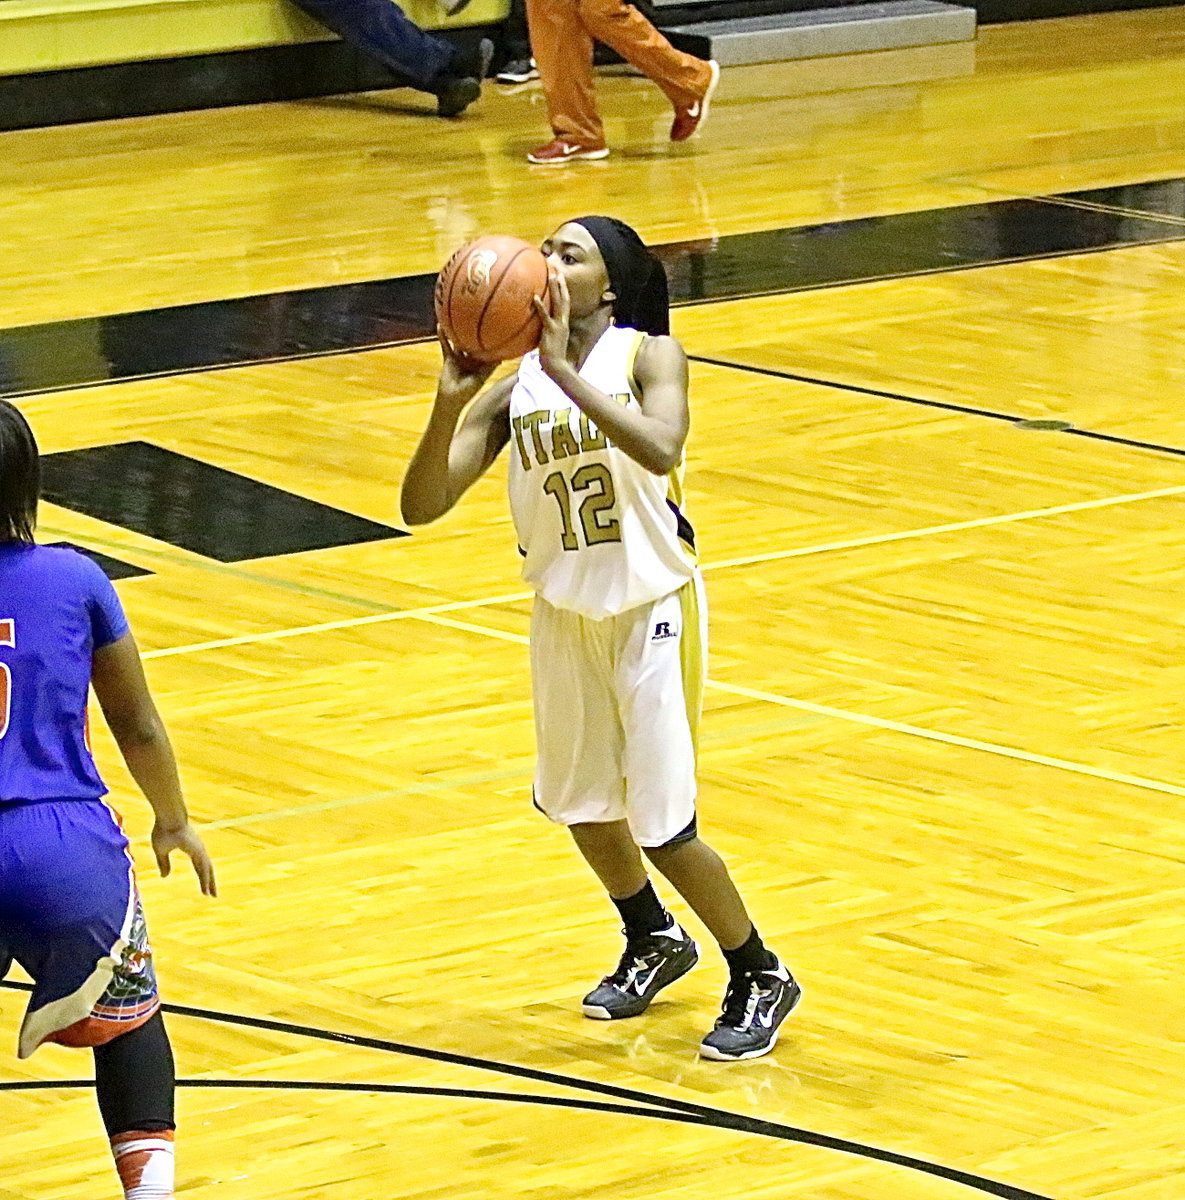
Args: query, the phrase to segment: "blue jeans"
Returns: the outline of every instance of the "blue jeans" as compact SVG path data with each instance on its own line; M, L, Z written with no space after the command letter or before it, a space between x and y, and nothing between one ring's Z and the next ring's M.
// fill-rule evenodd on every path
M420 90L431 91L442 76L447 74L457 51L449 41L421 30L392 0L296 0L297 5L336 33L346 42L364 51L407 79Z

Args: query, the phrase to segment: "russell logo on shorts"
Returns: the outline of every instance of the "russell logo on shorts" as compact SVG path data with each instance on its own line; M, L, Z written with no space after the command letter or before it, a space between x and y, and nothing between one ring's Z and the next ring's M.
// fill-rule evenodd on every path
M677 629L672 630L670 622L663 622L657 622L652 636L650 641L655 642L676 638L680 635Z

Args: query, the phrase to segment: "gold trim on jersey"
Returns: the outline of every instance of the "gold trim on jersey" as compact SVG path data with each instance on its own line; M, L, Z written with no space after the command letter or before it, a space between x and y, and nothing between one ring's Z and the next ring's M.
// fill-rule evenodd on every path
M681 512L683 508L684 498L685 458L682 453L679 460L673 469L667 474L668 492L668 497Z
M679 592L682 627L679 650L682 680L688 722L694 752L698 758L698 736L702 709L705 678L705 665L699 592L694 578L684 585Z

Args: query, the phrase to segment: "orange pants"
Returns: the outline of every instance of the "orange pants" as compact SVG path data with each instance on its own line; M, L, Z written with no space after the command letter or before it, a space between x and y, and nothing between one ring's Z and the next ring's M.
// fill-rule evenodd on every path
M638 10L624 0L526 0L532 53L538 68L555 136L594 146L604 146L604 128L596 107L593 68L594 39L607 45L654 82L676 106L693 104L705 91L711 74L705 61L677 50Z

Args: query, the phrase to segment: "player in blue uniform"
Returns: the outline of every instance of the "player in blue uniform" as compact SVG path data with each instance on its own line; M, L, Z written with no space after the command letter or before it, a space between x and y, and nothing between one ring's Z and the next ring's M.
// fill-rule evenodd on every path
M15 959L35 981L18 1042L22 1059L46 1041L93 1048L98 1102L127 1200L165 1200L173 1196L174 1068L127 840L103 797L107 791L94 765L87 738L87 701L92 685L121 753L156 815L151 841L162 876L170 873L169 853L178 849L191 858L203 894L216 895L213 866L200 838L190 825L168 737L148 690L136 645L114 589L98 566L76 551L33 544L39 489L37 444L25 419L13 405L0 400L0 978Z

